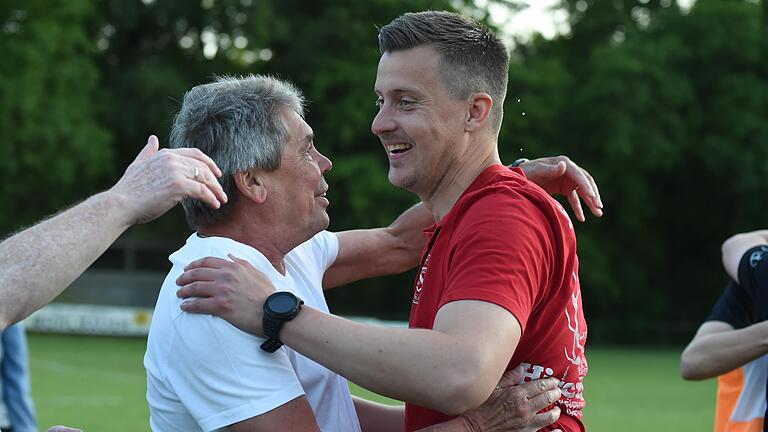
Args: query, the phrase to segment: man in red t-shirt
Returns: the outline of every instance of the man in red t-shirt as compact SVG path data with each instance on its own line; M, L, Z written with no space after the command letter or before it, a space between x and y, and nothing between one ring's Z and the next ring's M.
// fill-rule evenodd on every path
M414 289L409 329L395 329L357 324L308 307L293 308L275 330L272 302L264 300L276 290L268 278L240 260L233 262L209 258L191 264L179 280L181 297L198 297L181 305L185 311L218 315L250 333L265 335L263 323L268 321L270 337L360 385L381 394L406 401L405 430L412 431L478 406L490 395L504 371L523 363L526 381L549 377L560 379L562 397L552 406L549 419L560 418L546 430L582 431L582 381L587 369L584 348L587 332L582 309L574 232L567 214L547 193L566 192L572 205L579 202L573 184L554 183L540 188L530 183L520 171L501 166L497 147L507 80L509 55L498 37L486 27L458 14L431 11L405 14L379 30L381 53L375 85L379 111L371 126L388 154L390 183L419 195L437 223L426 231L428 239ZM376 250L371 243L346 241L338 256L355 257L354 261L332 263L340 268L366 267L365 257ZM585 200L595 215L601 215L599 195L593 193ZM531 430L530 423L521 422L519 430Z
M558 403L562 412L557 427L566 430L582 430L581 411L584 405L582 381L587 371L587 364L584 352L587 330L582 312L575 239L570 221L564 210L541 189L528 181L518 169L511 171L502 165L493 165L483 171L464 192L445 216L425 231L428 238L415 288L409 323L411 328L433 329L439 310L451 302L480 301L499 306L510 313L519 324L521 336L507 368L523 364L525 381L554 376L561 381L562 396ZM409 404L406 408L406 423L410 430L445 421L451 417L431 409Z

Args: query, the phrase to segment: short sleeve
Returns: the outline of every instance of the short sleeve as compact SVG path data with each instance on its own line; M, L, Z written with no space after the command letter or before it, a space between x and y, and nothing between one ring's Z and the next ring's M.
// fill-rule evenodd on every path
M259 347L263 340L240 330L223 320L214 316L182 313L177 318L174 324L177 330L170 346L167 376L169 384L200 427L206 431L218 429L262 414L303 395L304 391L295 374L284 348L271 354L262 351Z
M328 231L321 231L303 244L296 248L295 252L299 254L302 260L306 260L308 264L315 268L321 269L323 273L331 266L337 257L339 248L339 242L336 234Z
M736 329L747 327L757 321L751 302L747 294L735 281L731 280L726 287L714 306L712 311L705 321L721 321L729 324Z
M768 246L762 245L749 249L742 257L738 267L739 283L751 301L752 307L757 311L760 321L764 320L768 318Z
M550 268L551 244L550 229L543 214L534 203L521 196L501 193L488 196L473 204L472 217L462 222L455 231L449 258L445 293L440 306L456 300L478 300L490 302L505 308L515 316L523 331L541 290L546 286L546 277Z

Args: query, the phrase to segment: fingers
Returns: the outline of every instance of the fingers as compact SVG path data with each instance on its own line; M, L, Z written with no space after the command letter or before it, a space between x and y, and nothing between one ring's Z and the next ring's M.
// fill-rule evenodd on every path
M561 396L561 391L558 387L554 389L550 390L533 397L528 400L536 412L540 411L545 408L549 406L558 400Z
M154 155L158 151L159 147L159 142L158 138L154 135L150 135L148 139L147 143L143 149L139 153L135 159L135 161L145 160L149 158Z
M573 190L567 194L567 199L576 216L577 220L581 222L585 222L585 218L582 206L578 194L578 190Z
M564 161L555 161L550 158L543 158L530 161L520 165L524 172L527 178L534 182L539 184L546 181L559 178L563 176L566 173L567 167Z
M603 205L599 191L596 183L593 177L587 173L585 174L587 175L595 195L595 202L594 209L590 205L590 209L594 215L600 217L603 213L602 211Z
M227 256L234 262L239 264L251 267L253 267L249 261L242 259L237 257L232 254L228 254Z
M593 185L590 181L591 176L584 170L580 168L577 164L569 160L570 168L566 174L575 185L574 190L578 190L580 195L585 199L594 197L595 193L593 189Z
M172 158L176 158L183 176L187 181L184 182L185 190L182 191L185 197L199 200L204 202L212 208L219 208L221 204L226 203L228 199L217 178L221 173L214 164L215 171L206 163L198 158L210 159L197 149L184 149L164 150L162 151L171 152L175 152Z
M558 385L558 380L554 378L547 378L528 382L521 385L524 391L525 396L530 399L534 397L547 391L556 389Z
M186 301L181 303L180 308L184 311L190 313L214 315L220 314L221 309L219 300L212 298L198 298L198 299Z
M197 148L179 148L171 150L182 156L190 158L195 159L203 163L216 177L220 177L223 174L216 164L212 159Z
M601 199L595 180L587 171L579 167L575 163L571 162L573 169L569 169L572 173L573 181L576 185L575 190L580 198L586 203L592 214L598 217L602 216L602 209L603 205ZM569 200L573 208L573 203L569 195ZM581 217L579 220L583 222L585 218Z
M202 201L212 208L219 208L222 204L227 202L228 198L222 188L218 181L207 167L203 165L203 169L197 168L197 176L195 177L193 172L189 174L188 181L184 182L186 188L182 193L188 198L194 199Z
M190 263L184 268L185 272L197 268L220 268L225 267L232 264L231 262L222 258L214 257L205 257L194 261Z
M541 429L554 423L559 417L561 412L560 407L556 406L546 412L535 414L529 423L528 426L535 430Z
M196 281L182 286L176 293L178 298L182 298L184 299L192 297L201 298L206 298L213 297L218 291L214 282L206 281Z
M219 208L221 204L226 203L228 199L217 178L222 175L221 171L209 157L196 148L180 148L176 149L163 149L158 152L164 156L158 160L161 169L168 170L183 178L177 182L178 191L183 197L202 201L213 208Z

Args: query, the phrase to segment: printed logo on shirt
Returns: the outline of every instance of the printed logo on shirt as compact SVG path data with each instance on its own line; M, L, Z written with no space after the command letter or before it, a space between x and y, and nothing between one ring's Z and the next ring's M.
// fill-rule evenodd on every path
M560 376L558 386L561 390L561 398L556 402L566 414L575 418L582 418L583 415L582 410L585 406L585 402L583 396L583 375L579 375L577 382L568 382L565 380L568 369L566 371L561 378ZM518 384L530 381L552 377L554 373L552 368L524 362L520 365L524 368L523 377Z
M425 259L422 267L419 272L415 287L413 299L413 304L419 304L421 294L423 287L423 285L427 270L431 254L429 252Z
M573 333L573 338L570 349L564 346L565 357L572 365L579 368L579 374L582 375L582 365L586 364L584 352L584 345L587 335L587 330L581 331L582 326L580 326L578 313L579 309L578 305L578 301L580 294L580 288L571 294L571 305L573 308L573 315L572 317L567 306L565 312L568 328ZM573 277L576 277L575 272ZM587 372L584 369L584 374Z
M766 252L768 252L768 247L763 246L758 250L754 251L750 256L749 259L749 263L751 268L755 268L761 262L764 257Z

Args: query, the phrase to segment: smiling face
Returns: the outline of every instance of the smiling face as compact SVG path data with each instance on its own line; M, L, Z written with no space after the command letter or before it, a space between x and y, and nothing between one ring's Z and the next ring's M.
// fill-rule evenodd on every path
M290 111L284 116L289 136L283 151L279 168L267 174L269 181L269 193L274 212L278 220L289 222L294 232L304 240L309 239L315 234L328 227L329 219L326 209L329 204L326 194L329 187L322 176L332 168L331 161L319 152L314 146L312 129L295 111Z
M465 126L468 110L468 102L451 98L441 80L438 69L439 56L432 47L420 46L410 49L387 52L382 55L378 67L375 89L378 99L379 111L372 123L372 132L379 137L389 158L389 180L394 185L417 194L424 200L430 199L448 172L459 166L459 157L465 148L466 141Z

